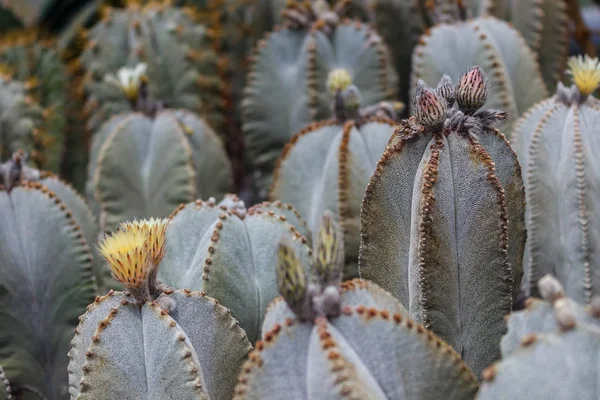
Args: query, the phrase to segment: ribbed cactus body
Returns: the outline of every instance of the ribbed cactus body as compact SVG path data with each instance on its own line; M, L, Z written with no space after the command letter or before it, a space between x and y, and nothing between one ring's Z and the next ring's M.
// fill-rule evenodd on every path
M499 341L505 329L503 318L509 311L520 287L525 236L523 185L518 161L503 134L491 126L485 115L498 112L491 110L481 110L469 115L464 102L467 94L486 80L483 76L472 78L473 68L461 81L455 90L459 108L446 109L443 98L430 89L418 88L417 117L401 122L380 160L367 189L361 216L361 245L359 259L359 272L363 278L372 280L397 297L407 308L416 320L451 344L477 374L499 356ZM472 88L463 88L470 79L478 79ZM443 85L439 85L437 93L442 93Z
M547 92L535 54L527 45L520 33L505 22L492 17L482 17L464 22L458 21L452 24L443 24L436 26L422 36L419 44L414 50L411 83L411 91L415 88L417 82L420 78L430 85L435 85L445 73L455 81L472 65L479 65L488 75L490 90L486 106L506 111L511 119L509 123L502 126L506 132L511 132L512 123L530 107L547 96Z
M191 12L162 3L152 2L143 7L133 4L125 9L107 9L104 18L87 33L88 44L79 61L86 73L84 85L87 96L87 111L90 115L89 126L94 130L109 117L135 108L135 101L131 99L117 86L105 80L108 75L113 75L124 66L133 67L142 62L147 64L147 89L151 97L165 107L190 109L206 117L211 125L217 127L222 121L222 107L220 95L221 83L218 73L217 57L211 46L209 35L205 26L196 23Z
M168 216L179 204L191 201L198 196L211 196L222 197L231 187L231 168L222 141L205 122L193 113L183 110L164 110L152 118L140 113L124 114L110 118L94 136L91 152L86 191L105 231L113 230L119 222L135 218Z
M246 211L243 201L228 195L222 203L197 201L178 208L173 215L166 232L169 249L162 262L158 275L159 280L172 287L202 291L230 309L233 316L238 320L252 342L258 338L261 324L268 305L278 295L275 269L277 258L277 242L283 238L289 239L303 259L307 257L310 251L305 237L289 223L285 214L291 211L289 206L280 203L269 206L260 205ZM299 229L306 230L303 222L299 220Z
M353 120L341 124L333 120L311 124L295 135L284 149L278 162L270 195L271 199L279 199L296 207L307 220L309 229L314 232L318 228L323 211L329 210L337 214L344 233L346 261L345 278L358 277L357 263L360 240L360 212L365 189L380 157L395 127L395 121L378 118L372 118L359 124Z
M0 189L0 318L3 322L0 326L0 362L11 384L13 396L26 399L33 398L62 399L67 396L67 353L69 346L69 339L77 318L93 298L95 291L93 260L90 245L87 241L92 220L80 226L78 219L83 211L76 204L81 200L53 178L45 178L41 182L25 181L10 185L10 192L5 179Z
M258 43L249 75L245 98L242 103L243 123L249 160L255 169L259 188L263 190L262 196L266 196L266 189L271 181L271 173L283 147L295 133L311 122L332 117L331 105L333 97L326 89L327 76L333 69L343 69L349 72L353 82L361 92L364 105L369 105L385 100L393 100L396 90L396 75L388 58L387 49L375 32L362 23L346 21L329 24L314 25L312 29L294 29L285 25L269 34Z
M513 142L521 163L526 187L528 213L527 217L528 235L524 283L527 292L538 296L535 282L547 273L554 275L563 284L568 295L579 302L589 302L593 295L600 295L600 274L597 265L600 260L600 251L597 247L600 231L600 217L597 212L600 178L598 171L600 146L595 137L598 133L597 122L600 117L600 103L593 97L582 98L577 87L568 89L559 85L556 95L536 105L516 124Z
M438 399L441 392L449 399L472 399L477 391L477 381L470 370L450 346L412 320L399 302L372 282L354 279L341 286L342 315L333 319L318 318L313 322L300 322L281 299L274 302L266 316L262 337L247 361L236 388L235 399L260 399L317 398L340 399L344 398L385 399Z
M69 354L69 392L72 399L159 399L175 398L180 399L231 399L235 379L251 346L242 330L226 308L203 293L178 290L166 290L162 296L163 303L168 298L170 309L161 308L158 302L149 302L139 306L132 297L119 292L111 292L107 295L96 299L80 319Z

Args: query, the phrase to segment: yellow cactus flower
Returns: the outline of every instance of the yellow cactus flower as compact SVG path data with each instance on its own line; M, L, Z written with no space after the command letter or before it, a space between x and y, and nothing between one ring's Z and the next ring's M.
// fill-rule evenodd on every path
M352 79L350 74L347 70L343 69L335 69L329 73L327 81L327 85L328 89L332 92L336 92L338 90L343 90L352 84Z
M155 218L151 218L148 220L144 219L121 223L119 227L119 231L139 231L147 235L147 241L152 260L154 264L158 264L164 256L166 245L166 229L169 222L168 218L161 219Z
M571 75L575 84L582 95L587 96L594 92L600 84L600 60L595 57L593 58L587 55L581 56L571 57L568 62L568 66L569 68L567 72Z

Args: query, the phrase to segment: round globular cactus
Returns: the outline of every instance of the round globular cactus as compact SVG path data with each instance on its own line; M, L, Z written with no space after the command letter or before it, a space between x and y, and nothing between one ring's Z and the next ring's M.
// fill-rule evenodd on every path
M118 231L105 237L98 248L108 262L113 275L125 288L125 292L110 291L107 295L96 299L80 319L69 353L69 392L72 399L133 399L138 398L229 399L234 389L235 379L251 346L245 334L227 309L204 293L170 289L155 279L164 255L173 249L167 248L166 237L167 220L152 219L123 223Z
M231 166L222 141L206 122L193 113L185 110L163 110L154 115L146 115L142 113L129 113L116 116L107 121L95 135L91 150L86 191L89 200L99 218L101 227L106 231L114 230L119 222L135 218L158 217L168 216L179 204L189 202L199 196L215 196L221 198L232 186ZM137 96L136 90L132 88L132 95ZM124 91L131 89L126 85Z
M544 294L544 300L529 299L525 310L511 314L508 319L508 332L502 339L502 360L486 369L483 374L483 382L477 398L482 400L501 399L593 399L597 398L598 378L598 355L600 351L600 298L595 298L591 305L584 306L567 297L559 282L549 275L539 281L539 291ZM554 368L546 368L551 364Z
M595 244L600 228L600 216L596 210L600 184L600 177L597 171L600 147L595 137L598 133L596 118L600 118L600 102L591 95L600 83L600 61L587 57L572 58L569 63L574 85L568 88L560 84L554 96L541 102L530 109L516 125L513 142L523 169L527 198L527 216L528 238L525 261L524 286L528 294L539 295L534 283L549 272L563 284L568 295L579 302L589 302L594 295L600 295L600 276L597 271L600 260L600 251Z
M459 81L456 87L451 89L449 77L443 79L435 90L419 84L415 96L416 116L402 122L391 139L367 188L361 215L361 242L359 258L359 271L362 278L370 279L392 293L405 305L416 320L451 344L479 376L482 370L499 356L499 341L505 329L504 318L518 294L522 277L522 262L526 236L524 214L525 198L519 163L503 134L493 127L494 123L507 117L504 112L480 108L488 94L486 80L480 68L472 67Z
M343 265L343 236L330 213L325 213L317 239L315 256L307 266L284 241L280 245L280 255L277 265L280 292L283 297L275 300L270 307L263 325L262 340L258 341L239 377L233 399L344 398L381 399L438 399L441 393L452 399L473 399L479 385L474 375L449 345L411 319L402 305L392 296L371 282L357 279L340 284Z
M3 322L0 326L0 364L11 383L12 396L20 399L38 398L57 399L67 397L67 353L69 346L69 336L76 325L77 316L82 313L95 294L94 261L90 247L90 240L96 240L95 223L84 202L71 188L53 176L27 167L24 163L24 155L17 152L10 161L0 165L0 318Z
M293 134L311 122L330 118L333 113L331 104L335 96L327 90L327 83L330 72L344 69L360 91L363 105L370 105L395 98L397 77L388 59L387 49L375 32L359 22L341 21L335 10L321 9L316 2L299 2L290 4L285 10L281 27L270 33L258 43L248 78L248 83L242 105L243 115L243 129L245 133L249 160L255 170L257 185L264 197L271 182L271 173L282 150ZM275 95L264 96L267 92Z
M310 124L294 136L284 149L277 163L270 193L270 199L277 199L290 204L298 209L301 215L306 216L310 231L316 231L319 226L322 213L326 210L334 212L344 231L344 241L346 245L346 267L344 273L345 278L358 277L357 264L359 244L360 212L364 191L375 168L378 158L383 152L396 124L394 119L397 114L396 104L384 102L374 107L360 108L361 95L356 87L351 84L351 76L346 70L338 69L330 73L327 83L329 90L334 93L333 119Z

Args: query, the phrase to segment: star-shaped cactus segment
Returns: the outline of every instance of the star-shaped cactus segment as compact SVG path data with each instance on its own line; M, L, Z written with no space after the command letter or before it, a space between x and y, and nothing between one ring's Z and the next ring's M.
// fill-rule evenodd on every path
M581 95L586 96L592 94L600 84L600 60L595 57L593 58L587 55L581 56L571 57L568 62L568 74L572 76L573 81L581 94Z

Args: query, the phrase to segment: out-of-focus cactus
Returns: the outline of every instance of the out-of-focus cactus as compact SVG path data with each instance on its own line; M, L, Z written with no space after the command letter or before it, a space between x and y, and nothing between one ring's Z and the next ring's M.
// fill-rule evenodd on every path
M10 383L7 378L2 367L0 365L0 400L11 400L12 398Z
M397 116L393 104L383 103L380 108L360 109L360 94L355 86L351 85L350 75L344 70L333 70L329 78L329 89L335 93L333 119L310 124L295 135L285 147L277 163L270 194L271 199L279 199L297 208L301 214L307 218L309 229L314 232L318 229L323 211L329 210L335 213L344 232L344 241L346 248L346 267L344 273L345 278L358 277L357 263L360 240L360 211L365 189L375 169L377 161L383 152L396 124L392 118ZM389 114L385 115L386 107Z
M598 356L600 352L600 298L595 298L591 305L586 307L566 297L561 285L553 278L548 275L539 281L539 289L546 301L530 299L525 310L511 314L508 320L508 333L502 338L502 352L503 360L489 367L483 374L483 383L477 398L482 400L495 399L552 399L556 400L579 399L596 399L598 395Z
M86 110L90 117L88 126L94 131L111 116L137 108L137 98L126 92L113 80L108 78L124 67L132 68L144 62L147 66L146 92L162 107L187 109L198 113L207 119L212 127L220 127L223 117L220 91L222 87L216 55L211 46L210 31L203 25L197 24L194 18L194 11L171 6L166 2L151 2L142 6L131 1L126 9L103 8L104 17L84 35L87 39L87 47L77 62L86 71L82 84L87 97Z
M266 191L271 181L271 173L283 147L295 133L311 122L329 118L332 114L331 105L333 97L326 87L328 75L334 69L344 69L349 72L353 82L361 92L364 105L371 105L381 101L394 99L396 91L396 75L389 60L387 48L376 33L363 24L347 20L341 21L335 12L317 7L320 2L291 3L284 12L284 19L281 25L259 42L253 60L242 106L243 112L243 124L249 161L253 167L261 197L266 196Z
M574 85L568 88L560 84L555 95L531 108L517 124L512 141L524 170L523 175L526 187L528 239L526 253L524 287L528 293L539 296L534 283L549 272L563 284L568 295L579 302L589 302L594 295L600 295L600 275L598 267L600 252L596 245L600 239L600 217L597 210L598 198L600 194L600 145L596 139L600 117L600 102L591 95L600 83L600 67L598 59L572 58L569 63Z
M25 167L22 154L15 154L12 160L0 166L0 321L0 362L11 384L12 395L19 399L61 399L67 397L67 372L69 340L70 333L77 323L77 318L93 298L95 290L92 253L88 244L88 230L95 223L85 215L85 206L71 189L53 177L46 177L38 171Z
M126 292L110 292L105 296L96 298L80 320L68 354L69 391L71 398L100 400L149 398L164 399L170 398L187 399L230 399L235 385L235 379L251 346L245 334L227 309L204 293L169 289L155 280L164 255L175 250L165 242L167 220L151 219L122 224L119 230L100 243L99 250L109 263L113 276L125 286Z
M416 116L402 122L391 139L368 186L361 216L361 245L359 257L359 270L361 277L372 280L400 299L417 321L450 343L477 374L499 356L499 341L505 329L503 318L511 309L512 304L518 293L523 272L522 263L526 235L524 216L525 199L520 166L504 135L492 126L507 115L497 110L481 109L488 95L485 76L479 67L474 67L461 77L455 88L446 75L434 90L419 84L414 105Z
M173 214L166 233L170 250L163 261L158 277L161 281L172 287L205 292L231 310L233 316L238 319L252 341L257 339L266 308L278 293L274 266L277 259L277 244L283 237L294 243L293 247L305 260L311 251L305 244L307 240L298 229L306 232L304 224L291 207L280 203L262 204L246 210L243 202L233 195L229 195L218 205L214 200L193 202L179 207ZM290 222L299 224L297 230Z
M509 133L514 121L534 104L547 96L547 92L535 54L527 45L520 33L506 22L492 17L481 17L474 19L458 19L452 23L437 25L421 37L419 44L414 50L411 83L411 90L415 90L418 79L435 86L445 73L455 81L472 65L479 65L488 75L490 90L486 106L505 110L511 119L501 127ZM464 17L467 13L459 13Z
M447 399L473 399L478 387L477 380L458 354L446 343L411 319L402 305L391 295L371 282L357 279L339 285L344 264L343 247L343 236L330 214L325 214L323 226L318 233L314 259L307 265L284 240L280 245L277 268L279 289L285 301L275 300L268 311L263 328L262 340L257 343L244 366L233 399L346 398L377 399L439 399L442 392ZM309 266L312 273L306 274Z
M232 181L231 167L222 141L206 122L193 113L185 110L163 110L154 115L148 115L138 112L122 114L109 119L94 136L88 169L87 196L99 218L101 227L106 231L114 230L119 222L135 218L168 216L178 204L190 202L199 196L215 196L220 198L231 189ZM123 85L123 92L138 89Z
M13 79L23 82L28 94L43 108L43 124L36 133L35 140L42 145L43 150L38 152L36 162L39 167L55 172L59 172L65 151L65 138L66 116L65 108L67 81L67 72L61 61L53 40L42 37L39 33L29 31L16 31L0 38L0 62L13 72Z

